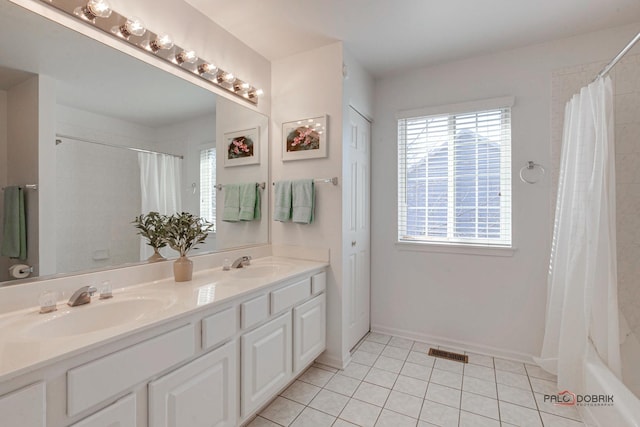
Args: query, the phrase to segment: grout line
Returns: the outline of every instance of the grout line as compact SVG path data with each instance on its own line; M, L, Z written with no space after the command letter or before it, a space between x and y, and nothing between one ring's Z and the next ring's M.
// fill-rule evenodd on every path
M499 393L498 388L497 374L495 366L495 357L490 358L492 361L494 373L494 378L496 390L496 397L498 405L498 420L502 425L502 417L501 412L500 397Z

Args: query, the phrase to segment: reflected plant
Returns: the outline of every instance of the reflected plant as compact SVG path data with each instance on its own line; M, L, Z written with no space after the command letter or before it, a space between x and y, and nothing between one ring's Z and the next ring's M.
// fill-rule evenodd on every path
M164 225L163 230L164 239L171 248L179 252L181 257L185 257L191 249L197 249L196 245L204 242L206 238L213 228L213 224L208 222L202 218L186 212L179 213L168 217Z
M134 219L133 223L135 228L139 230L137 234L147 239L147 245L151 246L156 251L159 249L167 246L167 242L165 238L165 225L167 221L167 216L154 211L152 211L147 214L142 214Z

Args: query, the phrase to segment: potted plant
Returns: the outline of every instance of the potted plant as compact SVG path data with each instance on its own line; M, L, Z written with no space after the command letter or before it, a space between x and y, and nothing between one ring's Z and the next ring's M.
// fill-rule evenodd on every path
M164 234L165 232L165 224L167 220L166 216L154 211L152 211L147 214L142 214L133 221L134 226L139 230L137 234L142 236L147 239L147 245L151 246L154 250L154 253L146 260L149 262L163 261L167 259L160 254L159 250L167 245Z
M192 279L193 263L186 256L191 249L198 249L194 246L204 241L212 229L214 225L190 213L183 212L168 217L164 227L164 237L169 246L173 249L179 252L180 256L174 263L174 275L176 282L190 281Z

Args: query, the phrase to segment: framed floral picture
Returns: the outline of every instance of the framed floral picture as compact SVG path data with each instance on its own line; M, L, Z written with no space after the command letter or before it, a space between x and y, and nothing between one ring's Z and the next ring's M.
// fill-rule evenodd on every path
M282 128L283 136L282 147L283 151L282 156L283 161L319 158L327 157L327 115L283 123Z
M224 144L225 149L224 158L224 167L260 164L259 149L259 127L250 129L224 133Z

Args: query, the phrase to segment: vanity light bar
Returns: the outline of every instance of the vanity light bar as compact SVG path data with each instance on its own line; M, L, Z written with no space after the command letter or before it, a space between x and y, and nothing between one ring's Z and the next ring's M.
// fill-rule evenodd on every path
M202 79L255 105L259 104L257 99L262 95L263 91L236 77L231 72L221 69L212 63L199 57L191 50L175 45L167 34L157 34L145 28L138 18L128 18L112 10L106 0L41 0L41 1L117 38L122 41L134 46Z

